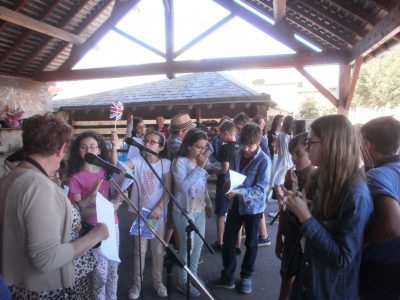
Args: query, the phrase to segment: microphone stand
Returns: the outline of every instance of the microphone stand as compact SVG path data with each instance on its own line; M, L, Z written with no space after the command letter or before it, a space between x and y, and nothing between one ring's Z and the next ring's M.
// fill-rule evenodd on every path
M179 267L183 268L189 276L188 277L192 278L198 285L203 292L207 295L209 299L214 300L214 298L197 277L193 273L188 266L188 265L183 262L177 255L173 248L165 242L163 238L159 236L152 226L148 223L147 218L143 216L139 208L136 207L127 197L120 188L118 184L110 177L109 181L113 187L117 192L123 199L137 214L155 236L164 246L169 257L172 257ZM169 191L166 188L161 180L158 175L146 159L144 160L148 163L153 171L165 190L171 195Z
M196 226L176 200L170 191L165 187L164 183L145 156L141 152L141 156L152 171L164 189L168 194L173 202L187 220L188 224L186 228L187 238L187 260L186 264L190 267L190 250L192 245L192 241L191 234L194 231L198 235L209 250L212 254L216 253L214 251L206 241ZM191 276L187 276L187 281L186 285L187 290L186 295L188 300L190 299L190 277L194 278L196 282L201 288L204 292L206 290L201 283L200 285L198 279Z

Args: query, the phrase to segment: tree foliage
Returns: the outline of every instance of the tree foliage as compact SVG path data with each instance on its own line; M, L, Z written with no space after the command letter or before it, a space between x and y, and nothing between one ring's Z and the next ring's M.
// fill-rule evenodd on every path
M298 113L300 118L303 119L314 119L320 116L329 114L333 114L337 112L337 110L335 107L331 106L328 107L318 102L315 98L311 97L306 97L299 107L299 111Z
M393 108L400 105L400 47L394 50L388 51L384 57L374 59L370 62L363 65L360 73L353 100L352 105L356 107L375 108L386 107Z

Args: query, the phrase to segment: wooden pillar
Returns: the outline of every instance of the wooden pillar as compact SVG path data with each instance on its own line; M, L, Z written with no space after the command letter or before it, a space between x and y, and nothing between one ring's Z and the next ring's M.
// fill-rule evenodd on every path
M196 121L197 123L201 123L201 107L199 106L197 107L196 108Z

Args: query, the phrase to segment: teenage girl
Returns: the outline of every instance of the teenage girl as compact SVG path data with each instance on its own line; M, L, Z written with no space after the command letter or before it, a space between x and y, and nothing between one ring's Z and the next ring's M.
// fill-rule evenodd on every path
M316 119L312 124L306 143L306 148L312 165L318 168L316 196L309 209L306 197L300 192L289 191L284 201L290 211L296 215L301 224L301 231L304 237L300 240L302 256L300 265L290 295L290 299L358 299L358 281L364 230L373 208L371 197L365 181L364 171L361 167L361 140L358 133L346 117L342 115L330 115Z

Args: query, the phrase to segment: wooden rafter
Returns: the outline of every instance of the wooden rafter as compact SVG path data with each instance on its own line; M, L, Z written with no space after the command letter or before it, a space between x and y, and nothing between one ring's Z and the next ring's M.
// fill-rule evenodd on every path
M380 21L378 23L371 31L350 50L349 62L352 62L356 57L361 56L365 57L369 53L377 48L382 45L390 39L395 36L400 32L400 3L398 3L391 11L389 14Z
M84 43L85 39L79 36L66 31L60 29L56 27L43 22L41 22L35 19L2 6L0 6L0 18L8 22L42 33L59 39L67 42L80 45Z
M273 4L274 18L275 23L279 23L286 15L286 0L273 0Z
M127 33L122 30L121 30L114 26L112 29L115 32L123 37L127 39L156 54L164 58L166 57L165 53L155 48Z
M310 49L294 38L294 33L288 34L288 32L284 33L278 28L272 25L260 17L233 1L227 0L213 0L217 3L226 9L236 14L243 19L256 27L260 30L284 44L288 47L297 52L309 51Z
M165 40L166 46L165 44L166 54L166 62L167 70L166 72L167 78L171 79L175 77L174 71L172 66L174 59L174 5L173 0L163 0L164 5L165 25Z
M60 68L63 69L70 69L90 50L91 50L104 35L115 26L115 24L131 10L140 0L128 0L123 2L121 1L116 1L111 15L103 25L87 39L85 43L81 45L75 45L73 48L69 57L63 64Z
M231 13L225 17L206 30L185 45L174 53L174 58L178 57L179 56L188 49L190 48L218 29L231 20L231 19L236 16L232 13Z
M83 80L88 79L111 78L132 76L153 75L166 74L170 66L175 73L209 72L248 69L287 68L307 65L338 64L342 64L348 59L343 51L325 51L323 52L312 52L292 54L263 56L241 57L179 61L173 61L171 65L164 63L153 63L141 65L133 65L101 68L73 70L61 70L38 73L35 79L41 81Z
M310 0L301 0L301 4L306 6L316 12L322 17L327 20L334 23L336 26L341 27L346 30L352 32L360 37L363 37L367 32L366 30L355 26L352 24L348 23L346 19L339 19L337 16L330 12L324 9L322 9L322 6L317 6L314 1ZM292 7L291 5L290 8Z
M358 8L353 5L348 4L348 2L343 0L330 0L330 3L343 10L347 13L355 16L361 20L373 26L378 22L372 15L368 13L363 10Z
M321 94L325 97L336 107L338 107L339 103L338 99L327 89L316 79L308 72L301 66L296 67L296 68L300 74L304 76Z
M340 65L339 84L339 111L343 113L347 114L351 104L357 82L359 77L361 66L363 62L363 59L360 55L355 61L353 68L349 65Z
M349 47L354 44L357 41L352 38L347 37L340 35L337 31L332 28L325 25L324 21L317 18L309 14L305 14L295 5L289 5L290 10L291 10L296 14L307 20L318 27L323 28L324 28L324 32L325 31L338 39L342 41ZM337 44L331 40L324 35L322 38L321 33L318 34L316 34L317 36L333 45ZM316 32L315 31L312 26L308 26L304 26L307 30ZM337 23L335 23L338 27ZM342 29L346 30L345 28Z
M0 67L19 47L20 46L31 36L32 32L33 31L27 31L29 32L25 32L15 44L15 45L12 50L11 50L4 55L0 60ZM49 16L48 15L54 10L54 8L58 5L59 1L59 0L58 1L54 1L50 6L44 13L39 20L42 21Z
M84 31L90 23L100 15L104 12L103 11L107 9L107 8L113 0L108 0L94 13L90 15L79 27L75 32L80 33ZM68 46L68 43L62 42L61 42L59 46L57 48L52 54L46 62L41 65L37 70L41 71L44 69ZM50 40L48 40L40 46L27 60L26 58L25 64L22 64L20 68L16 71L18 72L27 64L39 53L45 48ZM73 16L73 14L71 14L69 19L65 20L64 24L67 24ZM79 11L79 7L78 10L76 11Z

